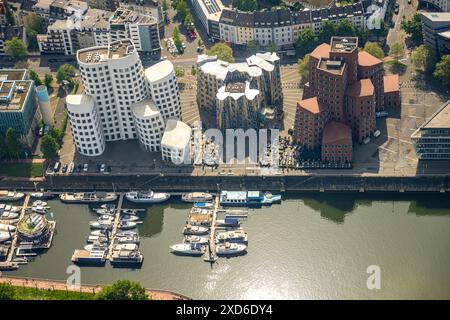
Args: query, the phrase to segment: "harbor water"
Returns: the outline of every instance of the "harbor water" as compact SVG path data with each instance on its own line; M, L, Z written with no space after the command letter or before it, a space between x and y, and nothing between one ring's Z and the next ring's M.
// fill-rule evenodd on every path
M141 269L114 269L107 263L105 267L81 267L81 281L85 284L101 284L126 279L138 281L147 288L170 290L198 299L420 299L450 299L450 198L444 195L399 195L327 194L285 195L282 204L250 210L248 219L242 223L249 239L247 255L230 258L219 258L216 263L210 264L197 257L184 257L171 254L168 246L182 242L182 229L191 206L174 199L166 204L148 206L146 212L140 214L144 222L138 227L141 238L140 248L145 258ZM87 205L68 205L55 200L49 202L57 228L52 247L30 263L13 272L3 272L7 275L64 280L69 276L66 271L71 264L71 257L75 249L83 247L90 232L88 222L97 218ZM381 289L368 290L367 284L369 266L379 266ZM136 207L124 201L124 208Z

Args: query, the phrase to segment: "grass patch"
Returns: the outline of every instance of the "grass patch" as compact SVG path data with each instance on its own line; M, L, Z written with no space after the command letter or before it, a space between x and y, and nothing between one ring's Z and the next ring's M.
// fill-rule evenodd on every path
M47 290L39 289L24 287L14 287L15 289L16 295L15 299L20 300L93 300L95 295L91 293L84 293L72 291L52 290L51 289Z
M0 175L4 175L12 177L39 177L43 176L44 163L0 163Z

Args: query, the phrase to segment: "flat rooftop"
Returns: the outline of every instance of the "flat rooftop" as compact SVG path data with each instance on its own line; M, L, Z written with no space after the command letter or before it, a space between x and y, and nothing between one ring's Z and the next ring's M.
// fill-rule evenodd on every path
M122 58L129 55L133 53L135 49L134 44L128 39L126 40L118 41L110 43L109 46L95 47L79 50L77 54L78 61L84 63L95 63L104 62L110 59L117 59Z
M28 94L31 88L33 81L29 80L19 80L15 81L0 81L0 112L7 111L20 111L22 108Z
M9 81L19 80L23 80L25 79L26 71L28 70L22 69L0 69L0 82L8 80Z
M437 22L449 22L450 24L450 12L420 12L421 15L432 21Z
M226 86L225 90L226 92L235 93L241 93L245 92L245 86L246 86L244 82L235 82L233 83L228 83Z
M427 129L440 128L450 128L450 100L449 100L425 123L423 124L421 128Z
M332 37L331 40L331 51L333 52L344 53L348 53L358 48L358 38L356 37Z
M145 14L141 14L135 11L121 7L119 7L112 15L109 19L109 22L112 24L138 23L141 24L152 24L157 23L157 19L154 17L150 15Z
M319 61L319 63L318 68L333 74L340 75L342 74L345 67L345 62L340 60L334 60L323 58Z

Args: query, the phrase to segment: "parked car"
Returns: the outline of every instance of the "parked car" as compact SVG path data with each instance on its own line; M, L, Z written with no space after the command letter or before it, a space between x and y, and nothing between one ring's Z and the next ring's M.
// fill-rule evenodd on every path
M77 165L75 168L75 172L79 173L80 172L81 172L83 168L82 165Z
M67 173L68 172L70 174L72 174L74 172L74 168L75 166L73 162L71 162L68 167Z
M83 172L87 172L89 167L87 163L86 162L83 166Z
M381 132L378 130L376 130L373 134L373 135L376 139L379 135L380 137Z
M388 116L388 112L384 111L378 111L380 112L376 112L376 116L377 118L386 117Z
M68 164L64 164L62 168L62 173L66 173L68 169Z
M55 173L59 171L61 166L60 162L56 162L53 168L53 169Z
M106 169L106 165L105 164L101 164L100 168L100 172L103 173L104 173Z

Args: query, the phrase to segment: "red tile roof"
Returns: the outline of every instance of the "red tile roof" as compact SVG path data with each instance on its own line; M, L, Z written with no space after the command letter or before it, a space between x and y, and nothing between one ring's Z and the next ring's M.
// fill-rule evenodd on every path
M368 53L364 51L360 51L359 53L358 51L358 65L361 66L365 67L372 66L379 64L383 63L382 62L381 60Z
M318 114L324 111L324 107L317 99L317 97L312 97L312 98L301 100L297 103L297 107L304 109L314 114Z
M319 60L322 58L329 58L331 47L329 44L323 43L322 44L318 46L311 52L310 56L311 56Z
M384 76L384 93L397 92L401 91L400 90L399 83L399 76L397 75L390 75L388 76Z
M361 79L348 87L346 93L348 96L355 97L361 97L372 96L374 93L374 87L370 79Z
M322 141L322 145L327 144L351 144L352 139L351 135L351 131L350 127L342 123L334 121L330 121L325 125L323 133Z

